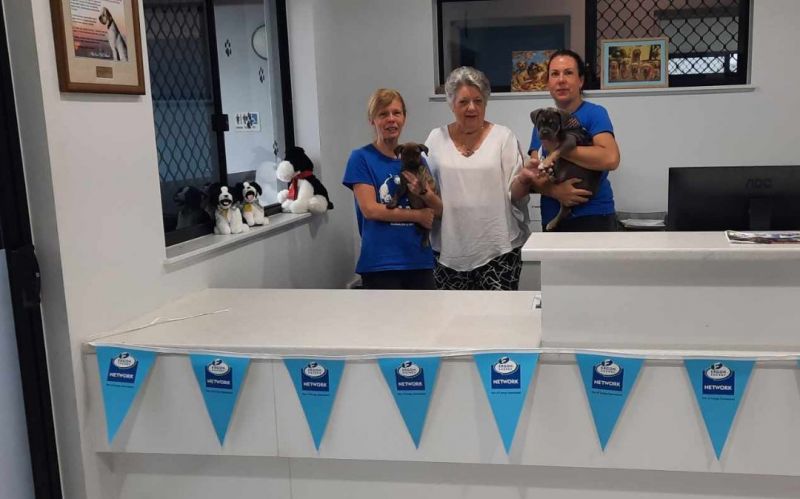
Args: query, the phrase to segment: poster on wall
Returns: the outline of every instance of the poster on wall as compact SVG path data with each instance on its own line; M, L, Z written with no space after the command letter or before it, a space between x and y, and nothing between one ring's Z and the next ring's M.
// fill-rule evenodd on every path
M547 82L547 64L551 55L556 51L554 50L530 50L526 51L512 51L512 61L511 92L537 91L546 90Z
M141 42L137 0L50 0L60 89L64 92L78 92L144 94Z

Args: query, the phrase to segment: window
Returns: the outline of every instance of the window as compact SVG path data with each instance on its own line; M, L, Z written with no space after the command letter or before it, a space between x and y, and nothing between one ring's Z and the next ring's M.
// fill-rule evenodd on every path
M281 151L293 144L292 121L285 8L285 0L143 0L144 9L165 236L167 246L213 232L213 202L207 195L208 187L217 182L231 186L243 180L256 180L262 188L261 204L274 204L278 187L274 172Z
M566 0L559 2L544 0L437 0L438 48L437 92L443 93L442 86L449 72L460 65L471 65L485 72L491 82L493 91L510 91L516 53L532 54L569 47L583 56L587 64L586 88L599 88L599 39L640 38L665 36L669 38L669 85L673 87L739 84L747 82L750 0Z
M750 0L587 0L587 12L595 12L594 36L586 39L590 42L605 38L628 38L664 36L669 37L669 86L674 87L743 84L747 82L747 69L749 34ZM597 68L598 44L591 46L587 42L588 63L590 68ZM597 71L593 71L593 81L597 82Z

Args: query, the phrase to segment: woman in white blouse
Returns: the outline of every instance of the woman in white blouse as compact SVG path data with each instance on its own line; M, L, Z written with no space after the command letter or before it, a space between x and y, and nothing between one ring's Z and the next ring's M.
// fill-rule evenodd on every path
M428 163L439 187L443 208L441 219L435 222L431 235L432 246L438 257L434 273L438 289L473 290L517 290L521 268L520 249L530 233L526 193L512 198L510 187L512 180L523 164L523 157L516 138L509 128L485 120L486 105L490 94L490 83L482 72L470 67L459 67L450 74L445 85L447 99L455 118L454 122L431 131L426 141L429 150Z

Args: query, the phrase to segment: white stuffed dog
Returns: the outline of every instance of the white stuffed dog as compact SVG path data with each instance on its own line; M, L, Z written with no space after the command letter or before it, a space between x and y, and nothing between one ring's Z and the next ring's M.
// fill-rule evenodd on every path
M329 199L328 192L317 177L313 175L313 164L301 147L292 147L287 150L285 159L277 166L276 175L279 180L289 183L289 188L280 191L276 197L281 206L283 212L299 214L309 212L317 214L325 213L328 209L332 209L333 205Z
M215 226L214 230L215 234L220 234L224 235L233 234L237 234L249 231L249 226L243 223L242 215L240 210L234 202L233 197L229 191L227 186L219 186L213 191L216 193L217 205L215 212Z
M241 205L241 210L244 221L249 226L269 224L269 220L264 214L264 209L259 200L262 190L259 184L254 181L247 181L239 183L234 187L234 191L236 202Z

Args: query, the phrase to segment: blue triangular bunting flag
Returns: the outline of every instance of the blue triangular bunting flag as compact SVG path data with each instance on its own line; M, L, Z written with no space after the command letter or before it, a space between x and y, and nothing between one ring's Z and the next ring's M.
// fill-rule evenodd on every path
M223 444L240 389L246 375L250 360L242 357L227 357L193 354L189 354L191 364L213 426L221 446Z
M99 346L96 350L101 389L105 411L108 443L112 442L125 417L148 374L156 356L155 352L151 351Z
M529 386L533 378L539 358L539 353L486 353L473 356L499 431L506 453L510 452L520 415L524 405Z
M309 426L316 449L318 450L324 435L344 367L344 360L285 359L283 360L293 382Z
M389 387L415 446L419 447L421 437L432 393L434 389L440 363L440 357L426 357L422 358L386 358L378 359L378 364Z
M635 358L611 357L598 355L576 354L576 359L588 399L593 419L602 449L605 449L627 400L630 392L634 387L644 359Z
M685 359L684 362L708 432L718 460L721 457L728 435L739 406L742 397L746 389L754 363L752 360L709 359Z

